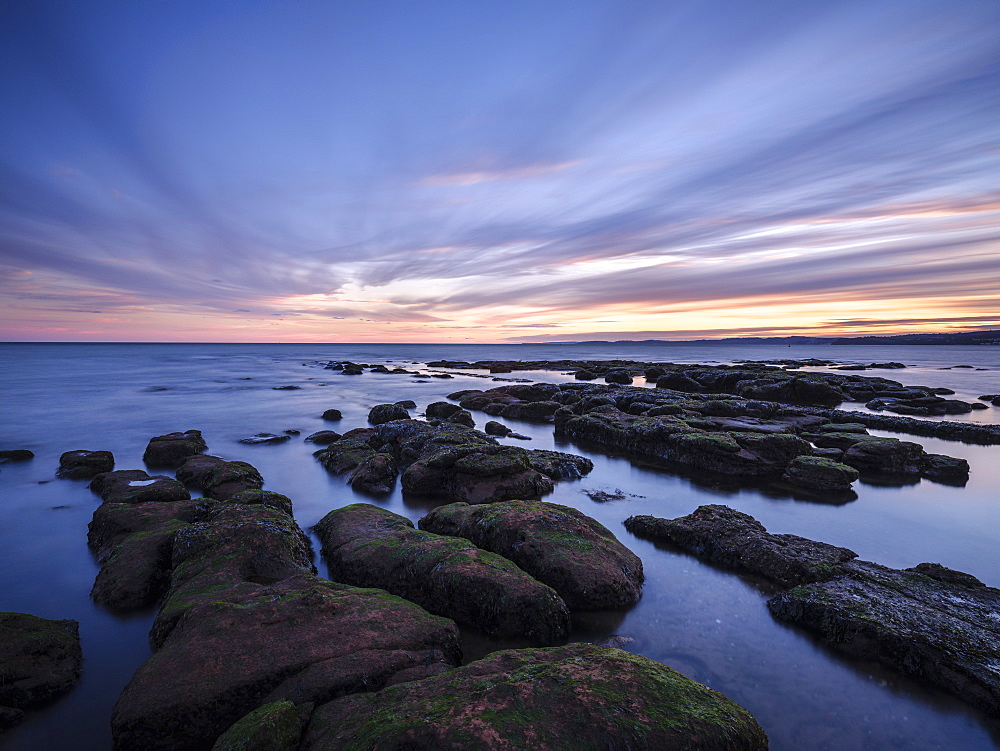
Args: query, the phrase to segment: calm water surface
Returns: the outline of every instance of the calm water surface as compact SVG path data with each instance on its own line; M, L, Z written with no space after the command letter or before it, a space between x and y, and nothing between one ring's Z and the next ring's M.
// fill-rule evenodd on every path
M866 371L914 385L947 386L965 401L1000 390L1000 347L749 347L625 345L126 345L0 344L0 388L3 394L0 447L33 449L34 461L0 466L0 610L79 620L85 659L82 680L74 690L0 738L2 749L109 749L109 713L118 695L137 667L151 654L147 638L153 611L120 617L92 604L88 593L98 569L86 545L86 527L99 500L82 481L54 479L60 453L80 448L113 450L117 469L145 468L140 458L150 436L193 428L202 430L213 454L257 465L270 488L293 498L297 521L307 529L330 510L357 501L372 502L417 521L434 503L393 494L373 502L323 470L302 437L330 426L318 416L332 406L345 413L336 430L364 426L371 405L411 398L422 408L462 388L487 388L498 384L466 374L447 380L373 374L346 376L314 366L315 360L349 360L417 368L434 359L632 359L680 363L814 357L856 363L896 360L911 366L902 371ZM555 441L551 427L506 421L533 440L513 444L578 452L594 460L596 470L581 481L560 483L548 500L577 507L602 522L643 559L647 581L642 601L631 610L582 614L575 619L573 640L598 641L616 633L634 639L626 648L664 663L730 696L755 714L776 749L990 749L1000 747L999 724L954 699L874 665L840 656L799 630L771 619L764 603L773 591L766 584L703 564L690 556L632 537L621 524L630 515L684 516L703 503L723 503L757 517L772 532L788 532L852 548L862 558L900 568L931 560L974 574L992 586L1000 586L1000 449L908 436L933 452L965 457L973 468L965 489L924 482L898 487L857 484L858 500L838 506L798 501L771 490L728 487ZM237 440L260 431L278 432L297 428L302 434L281 445L245 446ZM515 645L464 632L466 659ZM628 499L595 504L583 490L623 490ZM997 408L949 418L997 422ZM568 380L559 372L513 373L535 380ZM281 385L301 385L299 390L275 391Z

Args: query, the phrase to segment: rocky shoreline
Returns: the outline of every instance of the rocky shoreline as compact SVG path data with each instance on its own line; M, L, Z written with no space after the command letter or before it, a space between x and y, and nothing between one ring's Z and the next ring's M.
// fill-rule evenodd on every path
M987 444L1000 443L1000 426L918 419L977 408L933 390L851 373L796 373L802 362L699 366L623 361L439 362L429 368L486 369L491 375L543 369L574 373L572 383L532 383L513 378L494 388L460 390L411 417L412 400L374 405L363 428L319 431L304 438L323 469L376 501L399 485L407 497L428 499L435 505L417 523L372 504L335 505L314 528L331 579L318 577L312 543L293 517L293 500L268 489L256 466L210 454L200 430L151 437L142 458L147 468L174 471L175 477L116 467L109 451L75 449L62 454L56 476L84 480L101 500L89 526L88 543L101 567L90 595L101 606L119 614L157 606L150 636L155 652L124 688L111 718L115 749L290 749L492 747L767 748L766 736L748 712L725 697L649 659L604 645L566 644L574 612L628 608L640 600L645 576L642 561L607 528L573 508L541 500L559 484L591 473L594 463L573 453L525 448L498 440L517 435L497 420L476 429L479 414L547 425L562 439L628 458L829 503L850 501L856 481L922 479L961 487L970 470L965 460L926 452L918 443L870 435L868 428ZM774 617L802 627L833 648L880 662L943 689L995 716L1000 714L1000 683L994 659L1000 652L1000 593L968 575L928 562L902 571L859 560L847 549L767 530L751 517L723 506L703 506L686 518L630 517L624 527L638 537L661 540L714 564L760 577L781 590L766 603ZM24 614L0 614L0 675L23 675L38 691L5 680L0 695L0 730L18 723L25 708L69 690L80 673L80 644L72 621L47 622ZM494 653L463 665L460 625L491 637L519 640L531 646ZM347 376L368 372L414 376L406 369L341 362L323 366ZM852 400L895 413L888 415L839 409ZM254 443L287 442L298 431L254 436ZM24 646L44 632L49 641L26 662ZM900 369L899 363L873 363L863 368ZM323 419L342 420L339 409L327 409ZM6 460L32 459L12 450ZM632 386L638 376L656 387Z

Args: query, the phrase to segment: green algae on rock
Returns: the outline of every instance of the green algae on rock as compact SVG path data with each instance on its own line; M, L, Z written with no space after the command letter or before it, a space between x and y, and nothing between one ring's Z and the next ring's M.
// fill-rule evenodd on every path
M612 748L650 751L661 749L699 749L725 751L749 751L767 748L767 737L750 714L731 700L654 661L619 650L574 643L563 647L503 651L438 676L332 701L315 710L302 743L304 751L425 750L448 748L487 748L499 751L534 748L586 751Z

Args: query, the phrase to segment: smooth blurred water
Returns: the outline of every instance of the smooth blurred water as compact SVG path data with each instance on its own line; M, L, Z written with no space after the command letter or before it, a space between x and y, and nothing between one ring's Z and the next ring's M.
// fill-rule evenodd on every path
M79 620L86 662L78 687L0 738L2 749L109 749L109 715L121 689L150 653L147 635L153 611L120 617L92 604L88 593L98 569L86 545L86 527L99 500L82 482L53 478L61 452L77 449L111 449L118 469L143 468L141 456L150 436L193 428L203 430L211 454L249 461L261 470L269 488L292 497L298 522L307 529L331 509L359 501L372 502L417 521L434 504L431 500L404 498L398 488L386 498L364 497L321 468L303 437L321 428L344 430L365 425L368 411L375 404L413 398L420 410L456 390L497 386L480 372L441 379L367 373L350 377L315 366L316 361L341 359L418 369L431 360L630 359L679 363L813 357L861 363L895 360L911 366L904 370L864 372L912 384L951 387L965 400L1000 391L1000 347L745 347L644 345L242 345L0 344L0 448L29 448L37 454L32 462L0 465L0 610ZM631 536L621 524L632 513L679 517L706 503L724 503L754 516L774 532L788 532L852 548L866 559L901 568L932 560L974 574L992 586L1000 586L1000 449L906 436L931 451L967 458L973 468L969 485L959 489L922 481L901 488L858 484L858 500L838 506L798 501L772 489L728 487L555 441L551 426L505 421L532 441L506 443L582 453L595 461L595 472L580 481L560 483L548 500L574 506L602 522L643 559L647 581L642 601L630 611L588 613L575 617L573 640L597 641L615 633L635 639L627 648L669 665L724 693L752 711L767 732L773 749L986 749L1000 746L999 725L954 699L874 665L842 657L797 629L772 620L765 606L770 587ZM302 434L281 445L247 446L237 440L261 431L278 432L297 428ZM466 660L512 645L465 631ZM583 489L624 490L629 499L600 504L583 494ZM517 372L506 376L558 382L569 378L557 372ZM998 410L992 408L955 418L997 422ZM345 413L340 423L323 422L319 414L333 406ZM299 385L299 390L272 390L281 385Z

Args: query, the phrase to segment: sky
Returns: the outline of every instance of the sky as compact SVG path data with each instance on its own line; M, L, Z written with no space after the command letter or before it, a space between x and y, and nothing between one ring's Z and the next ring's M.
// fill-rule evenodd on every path
M791 335L842 336L1000 328L1000 4L993 0L757 0L325 1L5 0L0 6L0 330L5 341L516 342Z

